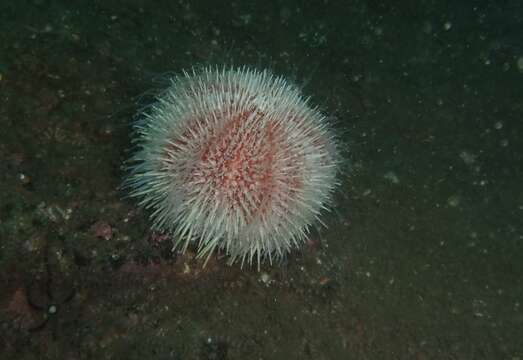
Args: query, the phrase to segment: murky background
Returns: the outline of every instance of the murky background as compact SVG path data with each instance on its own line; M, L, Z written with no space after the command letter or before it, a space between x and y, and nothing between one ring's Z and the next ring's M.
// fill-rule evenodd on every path
M523 359L523 140L523 4L520 0L496 1L257 1L71 1L1 1L0 7L0 351L4 359ZM303 86L303 91L329 115L346 146L349 168L343 175L335 211L324 216L329 228L313 232L309 243L279 266L248 269L227 266L225 257L214 255L204 270L192 251L183 255L170 253L170 240L149 230L147 216L121 194L122 161L129 156L132 117L164 85L167 74L206 64L246 64L269 69Z

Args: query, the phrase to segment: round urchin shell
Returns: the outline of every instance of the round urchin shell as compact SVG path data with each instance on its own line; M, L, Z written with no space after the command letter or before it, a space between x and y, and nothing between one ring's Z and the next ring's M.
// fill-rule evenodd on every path
M129 174L125 181L131 196L139 199L139 204L150 211L153 229L171 234L174 240L174 248L184 251L190 242L197 242L197 256L208 258L215 249L221 249L230 256L230 264L237 259L251 263L281 258L293 248L299 247L307 238L309 226L320 223L319 214L330 206L337 181L338 156L335 141L325 117L304 98L298 88L269 72L245 68L206 68L172 78L170 85L135 125L137 150L130 159Z

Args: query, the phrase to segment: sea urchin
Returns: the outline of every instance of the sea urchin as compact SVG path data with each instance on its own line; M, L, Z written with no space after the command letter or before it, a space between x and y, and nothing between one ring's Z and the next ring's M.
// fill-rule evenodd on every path
M293 248L299 247L307 237L309 227L320 222L320 212L331 205L333 191L337 184L338 155L335 140L326 119L317 109L310 107L298 88L269 72L245 68L203 68L171 79L171 84L143 114L135 127L136 151L129 161L129 173L124 183L131 196L139 199L139 204L149 210L154 230L170 233L174 240L174 248L184 251L191 242L196 242L198 257L207 257L216 249L220 249L230 256L230 264L237 259L251 263L281 258Z

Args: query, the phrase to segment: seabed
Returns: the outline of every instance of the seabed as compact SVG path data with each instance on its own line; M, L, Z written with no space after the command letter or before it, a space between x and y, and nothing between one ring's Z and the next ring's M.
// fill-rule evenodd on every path
M72 7L68 1L4 1L0 5L0 305L0 354L8 359L523 359L523 209L522 174L523 92L522 1L430 2L344 1L292 2L200 2L92 1ZM171 252L171 240L149 230L148 214L138 210L119 190L123 173L122 163L129 155L132 117L163 87L166 74L208 64L243 64L271 68L273 72L294 80L331 119L345 145L348 165L333 211L323 218L329 228L313 231L309 243L280 264L242 269L219 254L212 257L204 269L191 248L184 254Z

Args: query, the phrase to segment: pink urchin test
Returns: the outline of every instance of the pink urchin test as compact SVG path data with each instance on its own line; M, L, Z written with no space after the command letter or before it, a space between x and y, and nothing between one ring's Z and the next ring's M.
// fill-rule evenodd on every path
M327 120L316 108L310 106L297 87L269 72L244 68L204 68L172 78L170 85L142 115L141 119L135 126L135 143L137 148L130 160L129 171L125 184L131 196L139 199L139 205L149 210L153 230L169 233L174 242L174 249L185 251L190 243L195 243L198 257L208 258L217 249L229 255L229 264L239 259L243 262L260 264L265 259L271 263L304 243L310 227L321 223L320 214L331 206L333 193L337 185L338 159L337 145Z

